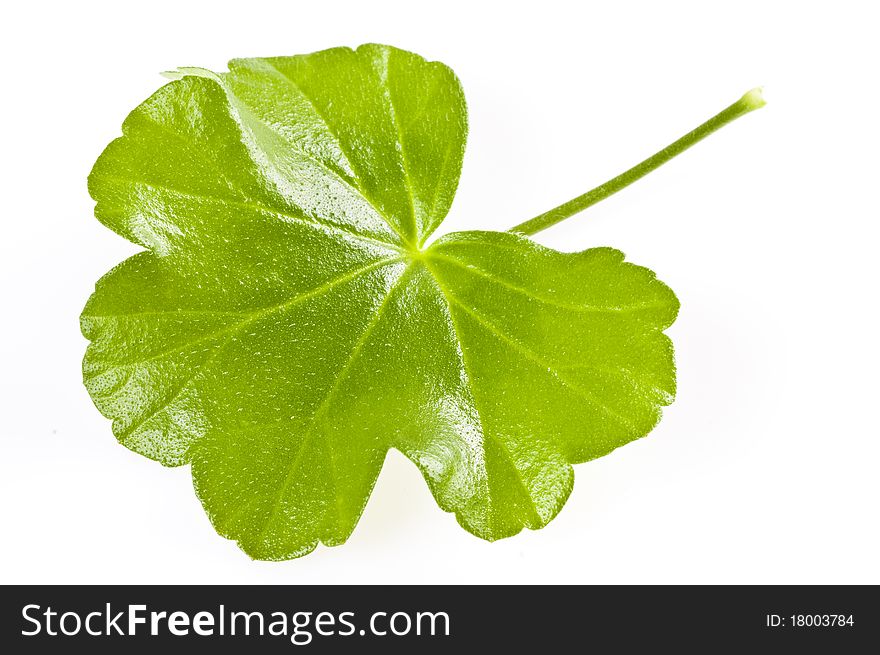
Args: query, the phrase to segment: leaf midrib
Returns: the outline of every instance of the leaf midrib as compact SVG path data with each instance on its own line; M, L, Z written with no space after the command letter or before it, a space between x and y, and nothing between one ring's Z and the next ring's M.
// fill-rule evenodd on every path
M385 98L388 103L389 113L396 132L397 141L395 149L399 156L402 172L404 177L403 181L405 186L408 200L412 236L408 243L416 243L419 239L414 196L413 189L406 152L406 147L400 122L398 117L390 82L391 72L390 61L393 54L392 50L384 50L383 64L385 69L380 74Z
M225 206L230 206L268 214L273 214L280 218L308 225L318 229L324 229L340 233L346 236L373 243L382 247L396 250L401 253L405 252L401 245L375 237L368 236L362 233L339 224L319 220L304 213L300 216L264 205L242 195L247 200L236 200L218 197L186 191L154 182L115 175L103 174L102 179L128 184L139 185L159 191L173 194L194 200L207 201Z
M309 103L316 115L321 121L341 152L346 157L346 161L355 174L354 179L350 180L333 170L311 153L300 148L296 148L300 153L330 174L336 177L363 198L374 210L400 239L403 244L411 244L410 239L400 232L396 226L360 184L354 166L349 158L347 149L317 106L315 102L301 87L297 82L268 59L263 59L268 65L290 84L297 93ZM291 143L284 135L279 134L275 128L255 114L250 105L234 94L230 88L224 84L224 90L230 96L250 110L249 114L286 143ZM414 231L413 239L418 238ZM402 147L402 143L399 139L398 144ZM407 175L407 188L409 188Z
M426 257L425 262L426 268L441 294L447 306L447 312L455 334L455 340L458 345L464 377L474 405L474 409L480 421L480 433L483 437L492 439L507 458L515 474L516 479L523 490L529 506L538 525L542 523L541 518L529 489L506 444L490 430L486 430L483 422L482 415L477 404L477 394L472 382L474 378L470 371L462 341L460 337L461 332L452 310L453 296L442 282L441 277L430 265L430 260ZM487 497L491 500L491 495L488 490L488 470L487 472Z
M290 465L284 481L272 502L272 508L261 531L257 536L256 541L262 540L271 525L276 519L284 498L308 446L314 436L320 432L316 429L317 421L328 411L333 398L357 360L373 331L380 321L384 311L395 291L399 289L413 268L414 262L410 262L388 289L385 296L376 310L374 315L364 329L354 346L343 366L336 375L333 383L321 403L316 409L304 431L304 436L296 455ZM341 527L339 523L338 490L334 479L334 485L337 507L337 530ZM328 442L328 450L332 449L332 444Z
M403 259L399 257L377 261L329 281L305 293L279 304L250 313L247 318L193 340L162 351L144 359L127 362L105 368L101 372L138 365L142 365L226 334L228 335L221 345L193 370L171 395L160 401L158 405L134 423L120 432L126 441L151 419L167 408L186 391L195 379L206 372L218 359L220 354L231 342L235 334L239 333L248 325L273 313L280 312L307 300L322 295L335 287L355 279L369 272L400 261Z
M473 264L466 264L456 258L438 253L431 253L431 258L448 262L467 272L481 277L543 303L574 311L578 311L602 313L627 313L647 309L663 308L666 304L661 301L614 306L606 306L587 303L581 304L575 304L567 303L541 295L511 282L497 275L492 274Z
M589 391L565 378L556 366L546 361L532 350L504 332L488 319L465 304L453 294L449 293L448 298L451 303L457 306L470 316L485 329L521 353L534 364L549 372L564 386L570 389L617 421L621 425L631 430L636 429L629 421Z

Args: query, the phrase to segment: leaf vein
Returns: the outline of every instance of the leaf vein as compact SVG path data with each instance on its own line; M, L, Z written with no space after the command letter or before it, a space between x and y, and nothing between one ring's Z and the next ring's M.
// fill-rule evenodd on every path
M503 440L484 428L477 403L476 392L473 383L473 376L470 371L463 348L460 351L462 366L469 391L474 403L475 409L480 417L480 433L486 438L494 441L505 456L513 469L518 482L525 493L534 516L540 525L541 520L533 498L520 470ZM460 346L460 330L452 312L453 296L445 287L438 276L429 268L431 272L431 277L440 291L446 302L450 320ZM491 494L487 493L487 497L491 498Z
M244 201L220 198L203 194L190 192L153 182L144 181L115 175L103 175L104 179L130 184L139 185L159 191L175 194L180 197L217 203L224 206L232 206L252 211L268 213L287 220L309 225L316 228L338 232L347 236L374 243L383 247L403 252L398 244L375 237L370 237L354 230L349 229L339 224L320 220L306 214L296 215L252 201Z
M165 350L144 359L131 361L108 367L112 369L130 365L143 364L211 339L231 331L238 331L245 326L261 318L286 309L306 300L319 296L339 285L348 282L365 273L402 260L401 256L377 261L349 272L304 293L293 297L279 304L247 313L242 312L247 318L204 335L196 339Z
M158 406L128 427L121 431L121 436L120 441L124 443L133 435L145 424L160 413L165 410L183 394L198 375L205 373L232 339L231 333L215 350L206 360L199 365L195 367L191 374L187 376L172 393L170 397L159 402Z
M266 534L277 517L284 498L312 438L317 432L315 428L317 422L329 408L334 396L359 356L362 350L380 319L384 310L395 291L407 276L411 269L411 265L402 271L397 279L389 288L385 296L354 346L346 362L337 374L333 384L324 397L321 404L317 407L303 433L303 439L281 486L273 499L270 512L256 540L260 541ZM334 487L337 496L336 500L338 509L338 487Z
M395 225L357 181L351 181L335 172L309 153L302 151L305 155L326 170L340 179L362 197L377 213L404 243L407 239L400 232ZM296 81L286 73L280 69L268 59L263 59L268 65L290 83L293 88L308 102L333 138L354 172L354 167L349 159L342 141L331 127L329 122L324 116L313 99L305 93ZM262 123L278 135L277 131L260 118L255 116ZM248 105L236 97L244 106Z
M449 262L466 271L546 304L557 306L568 310L602 313L627 313L646 309L659 308L665 305L661 302L648 302L616 306L608 306L588 304L582 305L562 302L552 298L547 297L488 272L479 267L472 264L466 264L453 257L433 252L430 257Z
M557 368L545 361L539 355L517 340L507 335L491 322L473 309L468 307L453 295L450 295L452 302L457 305L488 331L503 341L509 344L519 351L535 364L548 371L564 386L570 389L589 402L602 410L621 425L631 430L635 430L635 426L627 419L614 410L590 391L566 379Z
M418 239L418 229L413 189L406 152L406 147L400 122L398 118L390 83L390 65L391 51L386 51L383 60L384 70L379 73L382 80L384 89L384 96L388 103L389 112L397 137L397 146L396 151L398 152L410 209L410 215L413 239Z

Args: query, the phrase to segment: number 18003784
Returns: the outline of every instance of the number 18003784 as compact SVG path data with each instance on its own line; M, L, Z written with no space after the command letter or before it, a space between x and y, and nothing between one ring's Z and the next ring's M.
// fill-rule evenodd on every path
M766 627L854 627L854 617L850 614L795 614L784 616L777 614L768 614L766 617Z

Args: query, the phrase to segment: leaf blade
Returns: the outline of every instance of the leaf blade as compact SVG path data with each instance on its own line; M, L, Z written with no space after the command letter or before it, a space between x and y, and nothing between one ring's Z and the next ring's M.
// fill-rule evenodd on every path
M398 449L420 469L438 504L474 534L491 541L545 525L558 513L573 488L572 463L593 459L649 432L675 393L671 344L663 333L679 310L675 296L646 269L629 264L612 248L560 254L513 233L467 232L445 235L423 251L420 246L446 216L457 185L468 127L460 82L446 66L388 46L369 45L285 58L234 60L226 74L188 68L129 115L119 138L101 155L88 181L99 221L148 250L125 261L99 281L81 316L82 333L91 341L82 364L86 388L123 445L168 465L191 464L196 491L216 529L257 559L286 559L347 540L359 519L390 448Z

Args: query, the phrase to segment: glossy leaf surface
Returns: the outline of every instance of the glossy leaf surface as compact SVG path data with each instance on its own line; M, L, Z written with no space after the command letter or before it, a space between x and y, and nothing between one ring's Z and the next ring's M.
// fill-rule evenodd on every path
M84 362L84 381L98 409L113 422L114 435L128 448L170 466L191 463L197 492L217 530L257 559L286 559L347 540L363 510L389 449L397 448L420 468L438 504L475 535L492 540L545 525L557 514L573 487L572 464L596 458L651 431L675 390L671 343L662 332L675 318L679 303L651 271L624 262L622 253L604 247L566 255L511 233L467 232L450 234L422 246L447 213L459 179L466 134L466 110L459 82L447 67L391 47L370 45L285 58L233 60L227 74L187 68L126 118L123 134L102 153L88 181L99 221L145 249L102 277L81 318L83 334L91 341Z

